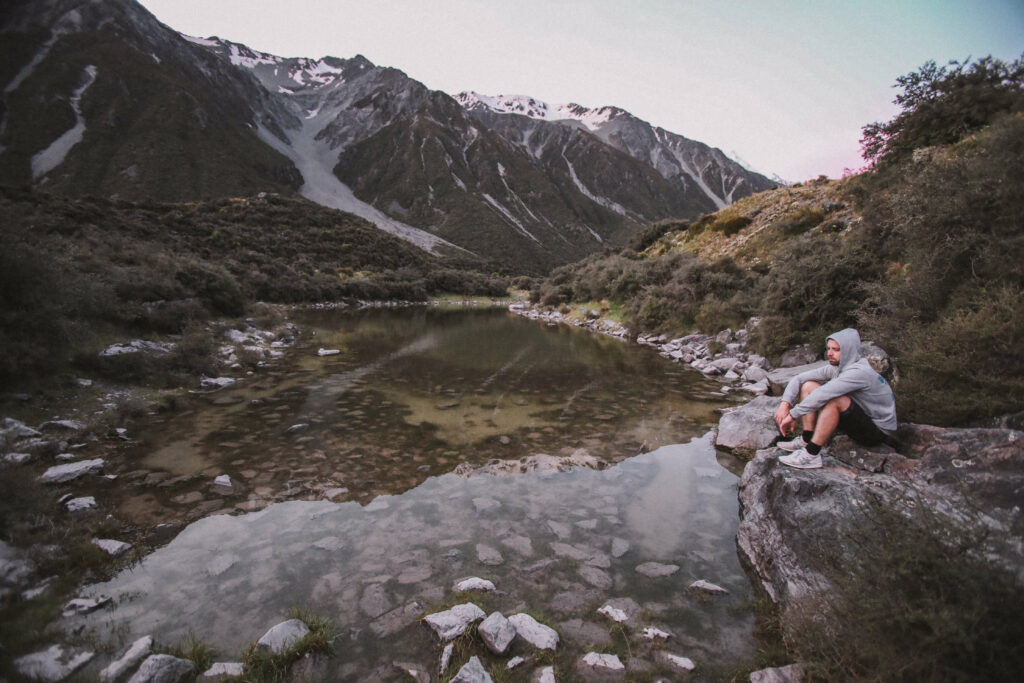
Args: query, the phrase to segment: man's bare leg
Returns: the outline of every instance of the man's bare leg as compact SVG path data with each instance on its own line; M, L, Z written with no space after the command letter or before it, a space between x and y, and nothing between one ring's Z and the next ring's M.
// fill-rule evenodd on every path
M844 395L830 400L818 413L816 425L813 430L813 435L810 441L819 446L824 446L828 441L838 426L840 413L848 409L851 403L851 399Z
M818 412L813 412L805 415L801 418L802 427L805 435L804 438L808 441L811 439L810 435L814 433L818 416ZM800 395L800 401L804 400L811 392L822 385L814 381L808 381L801 384Z

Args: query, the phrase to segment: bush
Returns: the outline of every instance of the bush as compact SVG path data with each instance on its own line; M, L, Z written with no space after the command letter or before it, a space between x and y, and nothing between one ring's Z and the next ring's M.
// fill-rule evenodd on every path
M1020 605L1024 605L1024 590L1014 573L985 559L985 537L928 512L923 504L902 515L887 502L869 499L864 516L851 521L843 539L821 549L819 569L832 584L832 589L802 603L785 625L794 657L807 665L814 680L929 681L1015 681L1024 666L1024 621L1019 618Z
M781 231L784 235L791 236L801 235L822 222L825 216L824 212L820 208L805 207L791 212L785 215L781 220L774 224L777 229Z

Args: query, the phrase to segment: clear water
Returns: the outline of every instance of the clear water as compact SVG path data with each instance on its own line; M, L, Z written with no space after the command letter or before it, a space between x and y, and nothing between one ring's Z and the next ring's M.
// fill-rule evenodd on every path
M249 387L219 393L210 406L159 424L137 462L144 472L163 472L192 482L191 495L176 487L151 505L157 510L221 502L216 511L258 511L205 517L116 579L88 591L115 597L115 608L74 620L121 644L146 633L171 644L191 634L220 650L220 660L238 659L246 647L297 606L329 619L340 629L335 656L326 664L331 680L406 680L396 661L436 674L441 647L420 617L466 600L507 615L524 610L559 631L563 642L555 656L541 656L520 642L506 658L474 652L495 668L516 653L531 660L506 678L527 681L542 660L570 678L578 660L587 651L616 652L640 677L671 675L658 650L686 656L698 664L694 679L712 679L755 656L750 585L736 556L737 503L735 465L714 451L708 432L723 401L702 378L642 348L572 329L549 327L499 311L413 310L308 314L299 325L317 333L294 352L295 364ZM453 582L470 575L492 580L499 590L489 594L454 594ZM609 601L633 615L622 628L595 611ZM209 477L228 472L241 489L230 495L211 491ZM648 561L679 566L671 576L650 579L636 569ZM595 467L561 467L568 471L528 471L536 461L557 469L560 456L593 462ZM686 588L697 578L728 588L729 594L711 597ZM639 633L651 625L673 634L667 643L649 644ZM317 356L317 348L339 349L337 356ZM326 490L340 503L321 500Z

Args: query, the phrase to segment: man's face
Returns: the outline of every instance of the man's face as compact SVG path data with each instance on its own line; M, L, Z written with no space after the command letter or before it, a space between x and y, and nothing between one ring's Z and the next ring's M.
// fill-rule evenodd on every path
M826 344L827 348L827 358L830 364L834 366L838 366L841 358L841 352L840 345L834 339L828 339Z

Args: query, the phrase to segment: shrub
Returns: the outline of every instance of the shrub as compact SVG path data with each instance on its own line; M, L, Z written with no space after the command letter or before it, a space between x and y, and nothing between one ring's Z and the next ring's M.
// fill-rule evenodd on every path
M712 229L728 236L735 235L745 227L753 222L753 219L747 216L721 216L712 225Z
M1019 608L1024 602L1024 589L1013 572L986 559L985 546L991 539L927 511L922 504L903 514L884 501L869 498L864 516L851 520L842 541L821 549L819 567L833 587L802 604L785 623L788 640L796 658L807 665L815 680L930 681L1015 681L1024 665L1024 620L1019 619Z
M824 220L825 214L821 209L810 207L803 207L787 214L774 224L784 235L791 236L796 236L804 233L818 225Z

